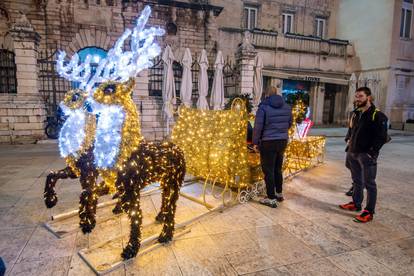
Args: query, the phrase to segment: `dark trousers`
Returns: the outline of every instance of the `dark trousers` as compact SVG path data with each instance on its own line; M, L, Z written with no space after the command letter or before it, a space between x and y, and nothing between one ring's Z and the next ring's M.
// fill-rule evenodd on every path
M353 202L357 207L361 207L363 201L364 193L364 187L367 191L367 198L366 205L365 209L372 213L375 213L375 209L377 196L376 176L377 170L377 160L366 153L356 153L348 152L347 157L350 167L353 183L354 188L353 193Z
M282 169L284 154L287 144L287 140L273 140L269 141L262 141L260 147L261 166L264 174L264 178L266 185L267 197L270 199L275 199L276 197L275 190L277 194L278 193L282 193L283 175Z

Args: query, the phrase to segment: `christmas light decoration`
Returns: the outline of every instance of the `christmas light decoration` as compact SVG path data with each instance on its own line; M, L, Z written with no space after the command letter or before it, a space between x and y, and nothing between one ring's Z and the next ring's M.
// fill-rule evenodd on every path
M158 222L163 223L163 227L160 235L158 241L162 243L169 242L173 237L175 221L174 220L177 202L180 188L183 182L186 171L186 166L183 152L177 146L170 142L166 142L154 143L142 141L139 145L138 149L134 151L124 166L125 169L119 172L116 184L120 194L120 208L130 216L130 236L128 244L121 254L124 259L128 259L136 256L140 246L142 219L142 212L140 208L140 190L150 183L159 182L162 190L162 203L160 211L156 218Z
M249 116L246 111L243 99L233 100L231 110L215 111L192 109L180 107L178 120L172 132L172 139L184 152L187 164L187 171L191 174L224 186L228 186L239 191L244 189L263 179L260 163L260 154L248 150L246 142L247 121ZM285 175L290 175L309 167L316 162L315 158L323 157L325 142L325 137L309 137L300 140L292 139L296 129L296 123L289 130L290 141L286 150L283 168ZM305 109L304 103L300 101L292 109L293 121L296 122Z
M80 110L66 111L77 122L68 123L65 127L65 131L61 133L61 151L64 156L75 151L84 140L88 140L88 132L78 130L85 124L86 117L92 114L97 117L97 125L93 135L94 139L93 146L88 149L85 154L74 160L75 166L79 168L81 182L83 190L81 195L79 215L81 220L80 224L84 233L91 232L95 225L96 207L99 189L96 183L96 177L100 174L108 185L115 184L119 195L119 201L113 211L117 213L121 211L127 212L131 222L131 229L130 238L127 246L123 251L122 256L126 259L136 256L140 245L142 217L139 205L140 199L140 190L147 185L155 181L159 182L162 190L162 205L161 210L156 219L164 224L158 240L164 243L171 240L174 232L174 218L179 191L185 176L185 162L183 153L177 146L170 142L152 143L145 142L141 134L137 109L131 95L135 84L133 79L140 71L152 65L151 60L160 53L160 48L154 41L155 37L165 34L162 28L144 28L152 9L146 6L132 31L127 29L108 52L107 57L100 60L95 72L91 75L90 62L93 57L87 56L84 64L79 64L79 57L75 54L67 64L64 60L66 54L62 52L58 55L57 68L59 74L69 80L79 82L80 88L86 90L89 96L85 101L89 114L85 114ZM128 38L130 42L129 51L123 51L123 44ZM77 128L79 133L70 136L70 131ZM45 198L52 200L53 194L49 192ZM47 191L53 191L50 184Z

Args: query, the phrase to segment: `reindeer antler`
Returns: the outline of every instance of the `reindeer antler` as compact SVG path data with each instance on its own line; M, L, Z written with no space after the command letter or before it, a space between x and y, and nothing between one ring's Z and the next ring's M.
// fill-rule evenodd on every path
M106 58L101 59L96 69L95 73L91 76L90 62L91 58L88 54L84 63L79 65L79 58L76 53L65 67L64 63L64 59L67 54L63 51L59 53L57 63L57 70L61 76L71 81L76 81L81 83L80 88L90 92L97 83L103 82L108 80L113 81L125 82L130 78L135 76L144 69L152 66L152 59L158 55L161 51L160 47L154 41L156 36L161 36L165 33L163 29L158 27L144 28L151 13L151 8L146 6L137 21L135 26L132 31L130 29L126 29L122 36L118 39L113 48L109 50ZM123 47L125 40L130 36L130 51L124 51Z
M91 74L91 68L90 66L91 56L87 55L85 62L79 65L79 58L78 54L73 55L69 63L65 67L64 63L64 59L66 55L65 51L60 51L58 55L57 64L57 70L61 76L71 81L81 82L80 88L83 89L82 84L86 83L89 79Z

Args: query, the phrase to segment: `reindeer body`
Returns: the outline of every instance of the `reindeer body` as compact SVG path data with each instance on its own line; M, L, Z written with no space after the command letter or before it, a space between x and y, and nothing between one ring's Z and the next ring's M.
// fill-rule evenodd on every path
M162 203L160 211L156 218L157 221L163 223L163 228L158 240L163 243L170 241L172 239L174 230L174 219L179 192L181 186L184 180L185 172L185 161L183 152L174 144L170 142L166 142L154 143L142 141L136 151L134 151L126 163L126 169L118 172L118 176L116 186L120 193L120 201L122 209L127 213L130 219L130 237L127 247L123 250L122 257L128 259L136 256L140 246L142 218L142 212L140 208L140 190L146 186L154 182L159 182L162 190Z

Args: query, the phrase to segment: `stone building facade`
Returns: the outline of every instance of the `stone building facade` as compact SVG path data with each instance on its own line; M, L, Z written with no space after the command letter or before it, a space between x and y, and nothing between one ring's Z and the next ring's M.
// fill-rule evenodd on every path
M252 93L254 61L255 55L260 55L264 62L264 86L274 85L283 80L283 89L287 92L302 91L310 96L311 117L318 124L343 124L346 119L348 96L348 81L353 71L354 52L351 43L338 37L337 22L339 0L164 0L135 1L131 0L3 0L0 4L0 50L12 57L17 85L0 85L0 142L32 141L43 137L44 120L47 114L52 114L57 103L71 84L57 77L53 64L55 49L63 49L70 55L86 50L107 51L126 28L131 27L135 18L147 3L154 9L149 24L163 26L168 33L159 40L162 47L168 44L172 47L176 60L180 61L185 48L190 48L195 61L202 50L206 48L211 66L218 50L222 51L226 61L229 80L226 84L232 93ZM160 86L159 77L162 64L156 61L154 68L143 72L138 76L134 97L141 115L143 133L149 139L160 139L165 136L165 127L161 114L161 100L154 88ZM13 70L6 70L12 75Z
M353 41L357 57L353 66L355 80L361 85L373 86L375 93L375 104L388 115L392 128L402 129L408 119L414 120L414 43L413 36L414 22L413 18L414 0L379 0L375 1L363 0L347 0L340 3L338 19L338 33L341 37Z

